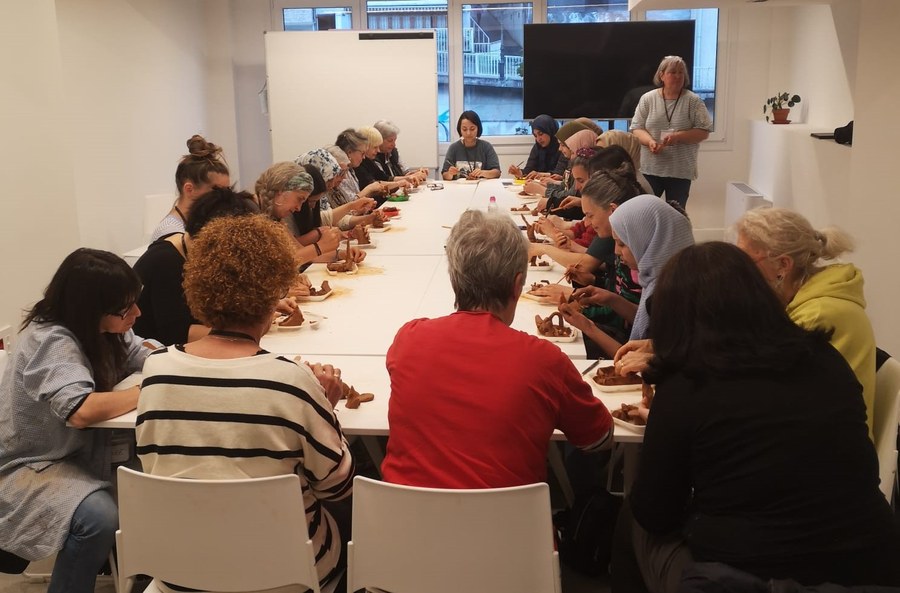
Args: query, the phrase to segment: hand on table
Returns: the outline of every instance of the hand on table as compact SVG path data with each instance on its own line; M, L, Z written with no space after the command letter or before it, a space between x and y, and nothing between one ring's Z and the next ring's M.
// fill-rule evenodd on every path
M326 397L333 407L340 401L343 392L341 378L341 373L340 369L328 364L323 365L318 363L310 365L306 363L312 371L315 377L325 391Z
M559 304L558 309L566 322L584 332L590 327L594 327L593 322L581 313L581 307L576 303L569 303L564 300Z
M653 356L652 341L648 339L646 340L632 340L623 345L616 353L614 360L617 373L622 374L626 374L630 372L640 372L646 370L649 365L649 361Z
M549 285L544 285L532 292L533 295L544 297L541 302L559 303L560 299L567 300L572 293L572 289L569 287L556 284L547 284Z
M376 208L377 202L372 198L363 196L358 198L351 203L351 212L356 213L365 213Z
M348 260L357 263L362 262L366 256L366 252L358 247L351 246L348 250L338 250L338 260Z
M299 305L293 296L289 296L279 300L276 304L276 312L291 315L299 308ZM307 288L307 295L309 294L309 290Z
M613 294L609 291L599 287L588 285L574 291L572 296L583 305L606 305Z
M449 175L451 179L456 177L459 175L460 171L458 167L454 166L450 166L445 172L445 175Z
M542 184L536 181L532 181L525 184L524 191L529 194L534 195L544 196L546 189ZM544 207L547 206L545 202Z
M507 172L517 178L519 178L523 177L523 175L521 169L516 165L510 165Z

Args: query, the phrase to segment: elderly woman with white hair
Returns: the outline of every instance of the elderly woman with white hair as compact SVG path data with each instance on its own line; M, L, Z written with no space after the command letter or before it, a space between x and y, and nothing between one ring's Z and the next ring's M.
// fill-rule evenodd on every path
M800 214L783 208L767 208L748 211L736 224L737 245L751 257L786 309L790 318L803 328L833 330L830 342L844 357L861 383L868 416L867 421L871 437L876 378L874 333L865 309L864 282L862 272L851 263L834 263L822 266L822 261L833 261L853 249L853 239L835 226L817 230Z
M653 80L658 88L644 94L639 101L631 125L632 132L642 145L640 160L640 170L653 188L655 194L677 202L685 209L689 194L692 180L698 177L697 164L699 143L707 139L713 126L711 117L702 99L687 88L690 82L685 61L679 56L667 56L661 61Z
M390 180L405 179L416 185L426 180L428 173L426 168L407 169L400 160L396 145L397 137L400 131L399 127L387 120L379 120L372 126L382 134L383 140L375 157L375 162L389 178Z
M333 208L362 197L377 198L402 186L401 182L390 182L374 181L365 186L361 187L355 169L361 165L369 148L368 137L351 128L342 131L336 138L335 146L345 154L349 161L349 165L335 190L330 193L328 198Z
M364 157L360 163L354 170L359 182L359 187L366 187L373 183L379 182L383 184L385 194L399 187L407 187L411 185L409 181L401 176L396 179L386 173L375 160L384 141L382 134L375 127L362 127L355 130L358 134L366 138L367 145Z
M498 488L542 482L546 479L546 452L554 429L560 429L572 445L589 453L611 445L612 418L568 358L552 343L510 328L527 273L527 241L510 218L471 210L464 212L450 233L446 248L450 280L455 296L456 312L446 317L412 320L399 330L385 360L392 381L388 415L391 436L381 471L386 481L416 486L444 488Z

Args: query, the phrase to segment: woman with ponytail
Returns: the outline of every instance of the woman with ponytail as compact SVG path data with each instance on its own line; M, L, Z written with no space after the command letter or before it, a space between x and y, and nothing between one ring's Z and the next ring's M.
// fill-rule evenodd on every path
M861 383L868 416L867 421L871 438L875 387L875 341L871 324L865 311L864 282L862 272L850 263L833 263L823 266L822 261L833 261L854 248L852 237L834 226L816 231L801 214L782 208L751 209L736 224L738 246L750 256L774 290L793 321L804 328L834 330L830 342L844 357Z

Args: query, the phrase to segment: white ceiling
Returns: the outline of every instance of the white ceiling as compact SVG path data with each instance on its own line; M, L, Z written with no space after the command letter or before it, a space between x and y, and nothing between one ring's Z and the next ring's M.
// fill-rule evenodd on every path
M638 10L674 9L693 8L721 8L751 6L756 5L773 7L778 6L789 6L815 4L831 4L832 0L765 0L761 2L750 0L629 0L629 10Z

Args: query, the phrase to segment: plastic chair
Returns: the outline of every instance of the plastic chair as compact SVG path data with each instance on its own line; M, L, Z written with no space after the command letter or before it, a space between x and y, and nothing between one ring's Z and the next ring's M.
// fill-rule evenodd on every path
M119 591L130 591L134 574L147 574L155 577L147 591L158 591L155 583L159 580L194 589L225 592L261 590L299 584L298 592L307 588L320 593L314 558L313 542L309 540L299 478L295 475L236 480L194 480L154 476L119 467L118 473L119 515L120 528L116 533Z
M170 194L153 194L145 196L145 200L143 222L143 229L144 241L148 242L151 236L159 223L168 213L171 209L177 197Z
M893 495L897 478L897 468L898 452L897 447L898 425L900 421L900 361L890 357L876 373L876 387L873 416L874 422L874 441L879 462L880 487L888 502L894 504Z
M356 476L354 480L353 539L348 544L348 591L376 588L394 593L457 593L461 591L490 591L494 593L547 593L561 591L558 555L554 549L549 488L543 483L510 488L477 490L449 490L400 486Z

